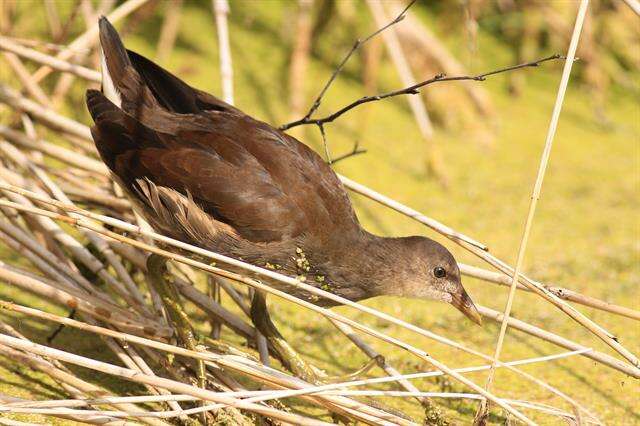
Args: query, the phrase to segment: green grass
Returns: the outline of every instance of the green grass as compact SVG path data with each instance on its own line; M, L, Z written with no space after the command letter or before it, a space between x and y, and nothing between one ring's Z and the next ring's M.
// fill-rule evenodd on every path
M488 146L479 132L437 130L435 142L441 150L450 184L447 190L425 174L426 149L404 98L370 104L348 114L326 129L334 154L348 151L357 139L369 152L337 164L337 171L488 244L493 254L513 264L560 76L561 64L550 64L535 70L526 70L527 82L520 98L507 95L505 77L499 76L481 84L490 94L495 107L497 124L492 145ZM557 284L607 301L640 309L639 160L640 111L637 98L614 87L605 107L612 126L606 128L596 124L587 89L572 81L568 90L528 249L524 271L536 279ZM287 122L287 70L292 4L269 1L233 3L231 34L237 107L272 124ZM523 369L557 387L595 411L609 424L640 424L639 382L579 356L551 363L528 366ZM358 367L366 358L319 316L302 315L296 306L271 298L272 311L285 337L308 358L334 374ZM184 12L178 45L165 65L196 86L214 93L220 93L215 27L204 3L189 3ZM433 302L387 298L372 299L364 303L487 353L492 353L499 328L489 321L480 329L449 306ZM513 309L514 316L598 350L610 352L601 342L536 296L518 292ZM309 103L357 34L354 29L333 23L313 57L306 84ZM386 235L435 234L419 224L359 196L352 197L360 218L368 230ZM421 348L451 367L477 365L479 361L419 336L342 306L336 310ZM4 360L0 360L0 393L38 398L60 397L47 378ZM356 57L328 94L319 113L328 113L363 94ZM640 353L640 328L635 321L580 307L581 311L613 333L634 353ZM502 359L510 360L556 353L562 350L513 330L507 334ZM502 396L559 404L545 391L508 373L498 372L494 390ZM510 55L499 42L481 33L473 72L510 64ZM96 339L65 329L54 345L79 353L114 361ZM152 57L161 21L157 14L125 38L128 46ZM502 311L507 289L467 278L464 284L476 302ZM423 371L427 365L389 345L366 339L403 372ZM28 15L22 10L16 35L45 39L39 2ZM61 313L65 312L2 284L0 297ZM39 342L54 326L12 317L10 322ZM446 412L462 424L470 421L475 405L452 403ZM423 380L415 383L420 389L465 391L459 384L446 381ZM392 66L384 64L380 89L400 87ZM320 151L318 130L308 127L297 132L302 140ZM77 99L66 112L89 122L80 102L82 88L78 86ZM447 244L460 261L485 266L452 244ZM397 400L384 401L417 416L416 405ZM465 57L464 46L455 35L446 41L455 52ZM99 375L101 383L114 389L123 384ZM476 373L468 377L483 384L485 375ZM533 416L542 423L553 424L549 417ZM366 24L357 29L366 33ZM0 71L3 80L9 71ZM7 253L2 258L16 260Z

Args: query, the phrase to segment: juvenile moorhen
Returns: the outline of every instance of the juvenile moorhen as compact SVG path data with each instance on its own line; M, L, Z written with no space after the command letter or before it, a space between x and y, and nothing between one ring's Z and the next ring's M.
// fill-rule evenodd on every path
M95 124L91 130L97 149L115 179L126 191L138 210L157 231L180 240L292 276L305 276L307 283L354 301L385 295L433 299L450 303L476 323L481 323L481 317L462 285L456 260L444 246L426 237L385 238L371 234L361 227L344 187L332 169L311 149L294 138L246 114L209 94L191 87L173 75L139 54L125 49L116 31L105 17L99 22L102 53L102 91L89 90L86 95L87 105ZM270 339L282 339L268 317L263 294L256 292L252 308L254 325ZM322 306L334 306L334 302L314 296L296 288L285 288L291 294Z

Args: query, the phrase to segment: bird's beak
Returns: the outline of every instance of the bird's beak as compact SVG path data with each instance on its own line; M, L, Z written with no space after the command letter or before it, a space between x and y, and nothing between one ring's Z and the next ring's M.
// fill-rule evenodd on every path
M452 300L451 304L454 306L472 321L479 325L482 325L482 318L474 304L472 300L469 296L464 289L461 288L461 293L452 294Z

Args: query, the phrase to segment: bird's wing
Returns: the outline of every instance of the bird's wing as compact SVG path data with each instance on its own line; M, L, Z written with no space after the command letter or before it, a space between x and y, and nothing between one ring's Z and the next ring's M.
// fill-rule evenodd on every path
M126 51L115 29L104 17L100 22L100 36L107 77L113 84L121 99L122 111L97 92L88 92L87 100L95 122L94 138L104 160L114 173L132 185L140 178L147 178L156 184L190 194L212 216L234 227L244 237L253 241L272 241L297 236L304 232L307 236L325 239L360 231L360 227L345 190L335 173L316 153L300 142L266 124L255 120L233 107L206 93L193 88L142 56Z
M324 239L332 237L331 230L335 227L341 229L342 234L360 230L359 223L344 187L332 169L315 152L299 141L265 123L255 120L236 108L207 93L191 87L176 76L141 55L131 51L127 51L130 63L140 77L145 86L149 87L156 100L165 110L175 113L185 114L182 123L196 122L200 123L206 117L209 121L202 125L210 131L233 136L234 142L240 145L256 159L269 173L276 184L292 193L293 199L302 199L298 205L305 210L316 209L316 218L312 221L319 227L324 227L321 233ZM145 114L154 118L162 117L155 114ZM161 119L164 123L171 120Z
M192 132L176 136L161 133L147 127L118 108L99 91L88 91L87 104L95 123L92 129L92 135L102 158L112 171L132 193L142 197L137 181L147 179L157 186L171 189L192 198L201 209L217 220L232 226L243 238L256 242L270 242L294 238L312 227L308 216L278 184L256 158L232 140L209 134L206 143L202 139L205 135Z

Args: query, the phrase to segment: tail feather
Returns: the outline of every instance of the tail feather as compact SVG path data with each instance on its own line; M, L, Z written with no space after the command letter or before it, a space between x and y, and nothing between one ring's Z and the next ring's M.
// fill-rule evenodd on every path
M137 72L141 77L145 84L152 92L156 99L166 110L183 114L191 113L195 114L205 111L216 111L239 112L235 108L212 95L192 87L174 75L143 56L135 52L127 50L129 59Z
M115 82L120 81L125 77L126 68L132 65L125 48L116 30L105 17L101 17L99 21L99 32L101 48L102 88L103 92L107 98L119 107L123 104L120 92Z
M96 90L87 90L86 95L86 102L90 113L95 123L91 130L94 142L104 162L113 170L117 157L129 151L134 151L144 147L160 147L164 145L159 137L158 133L147 127L112 103L104 94Z

